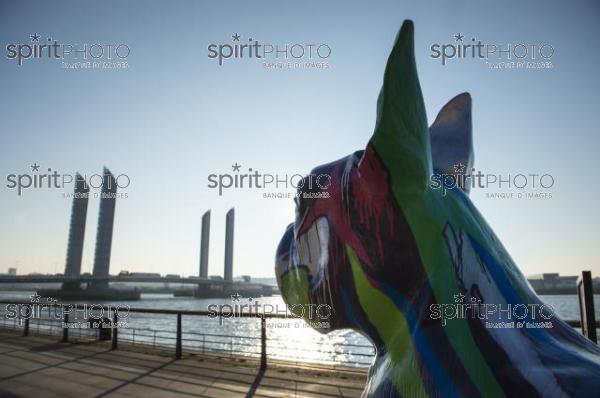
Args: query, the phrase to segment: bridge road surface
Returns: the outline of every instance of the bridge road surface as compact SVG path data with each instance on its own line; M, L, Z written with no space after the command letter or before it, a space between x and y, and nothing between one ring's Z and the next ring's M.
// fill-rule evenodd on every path
M81 344L60 343L53 339L36 336L24 337L13 331L0 329L0 398L25 397L45 398L92 397L141 397L145 398L164 397L360 397L367 373L344 373L335 371L279 366L269 367L262 376L255 365L235 363L229 360L197 356L176 360L170 357L125 350L109 350L110 346L95 343Z

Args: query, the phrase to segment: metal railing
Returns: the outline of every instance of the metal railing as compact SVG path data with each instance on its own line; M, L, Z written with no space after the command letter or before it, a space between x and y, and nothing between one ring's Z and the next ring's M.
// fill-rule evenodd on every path
M215 318L215 312L180 310L136 308L128 308L128 314L158 315L171 317L176 327L172 330L136 326L112 327L122 321L117 312L112 312L111 329L93 328L69 328L69 314L64 314L64 319L42 318L8 319L1 313L0 327L22 330L23 335L33 334L62 336L62 342L79 341L111 340L111 349L118 349L120 344L163 350L174 350L176 359L182 358L183 354L207 354L236 359L255 360L259 362L261 369L265 369L269 360L273 360L313 367L342 368L364 368L370 365L375 355L375 349L371 344L351 343L344 341L331 341L325 338L319 341L276 336L269 332L268 321L303 322L299 317L287 314L240 313L235 315L255 325L247 324L243 334L221 333L208 330L184 330L184 321L200 317L207 321L209 315ZM33 303L6 301L2 301L2 309L6 304L29 305ZM216 313L215 323L220 316L225 321L229 314ZM72 309L82 309L81 305L72 304ZM103 331L110 330L110 336L102 336ZM56 303L45 306L56 307Z
M198 318L208 319L209 315L214 316L216 312L160 309L128 308L128 314L139 314L167 316L172 317L176 326L174 330L158 329L150 327L128 326L124 328L116 327L122 319L113 311L111 320L104 319L110 324L110 329L98 328L69 328L69 314L65 314L63 319L41 317L20 319L8 319L1 313L0 327L21 330L24 337L30 334L62 336L63 343L74 340L81 341L110 340L112 349L118 349L120 343L147 348L163 350L174 350L176 359L182 358L183 354L207 354L231 358L240 358L259 361L261 369L265 369L269 359L308 366L334 368L364 368L370 365L375 355L375 348L370 344L360 344L327 340L315 341L304 339L295 339L289 336L281 337L273 336L267 324L267 320L284 320L288 322L302 322L300 318L293 315L275 314L241 313L236 315L251 322L259 322L259 331L247 324L243 334L218 333L207 330L184 330L183 321ZM581 327L580 320L567 320L566 323L575 328ZM31 305L31 303L5 301L1 304ZM71 304L72 308L81 309L81 305ZM216 313L217 317L226 318L225 314ZM600 328L600 321L595 321L596 328ZM146 318L147 323L152 323L152 318ZM57 307L57 303L46 306Z
M581 324L582 334L594 342L597 342L597 335L596 331L597 325L595 318L595 310L594 306L593 289L591 271L582 271L582 275L578 278L576 283L579 303Z

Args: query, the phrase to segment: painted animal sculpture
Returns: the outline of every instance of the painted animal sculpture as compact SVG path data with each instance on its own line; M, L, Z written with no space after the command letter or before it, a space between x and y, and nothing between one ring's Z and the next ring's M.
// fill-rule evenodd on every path
M428 397L446 396L521 397L600 396L600 349L545 308L500 242L468 197L468 186L451 189L445 195L431 183L433 172L458 175L472 166L471 101L469 94L458 95L445 106L429 129L415 65L412 22L405 21L396 40L385 70L383 86L378 100L375 130L365 150L314 169L311 174L331 175L331 182L326 189L304 184L297 202L295 222L288 227L277 249L276 274L284 300L289 304L328 304L333 310L329 327L321 332L344 328L354 329L367 336L376 348L376 357L371 367L364 395L382 397ZM548 328L489 328L510 317L514 320L532 324L543 321ZM483 317L471 303L496 305L499 311L487 306ZM452 303L467 309L463 315L451 316Z

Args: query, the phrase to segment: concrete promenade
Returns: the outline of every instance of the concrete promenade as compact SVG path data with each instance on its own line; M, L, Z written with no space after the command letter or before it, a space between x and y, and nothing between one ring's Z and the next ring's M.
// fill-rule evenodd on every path
M336 370L320 370L276 364L272 365L263 373L259 372L258 365L208 356L193 356L177 360L164 355L144 353L136 350L110 350L110 345L97 343L59 343L54 339L36 336L23 337L13 331L0 329L0 397L58 397L62 398L75 397L141 397L145 398L168 397L360 397L366 378L366 372L344 372Z

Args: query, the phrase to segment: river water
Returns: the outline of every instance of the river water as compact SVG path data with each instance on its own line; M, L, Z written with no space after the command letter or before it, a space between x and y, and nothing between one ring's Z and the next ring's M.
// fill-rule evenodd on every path
M271 357L321 363L341 363L363 367L371 362L373 350L368 340L358 333L348 330L335 331L328 334L321 334L309 326L304 321L295 319L283 320L268 320L266 330L268 341L267 350ZM184 350L205 351L217 351L227 354L256 355L260 350L261 327L259 319L249 318L209 318L205 316L184 316L182 319L183 345ZM177 321L175 315L130 313L126 318L121 320L126 322L126 326L119 329L119 338L161 346L173 347ZM165 295L142 295L142 300L127 303L134 308L173 309L207 311L210 305L232 305L232 299L197 299L186 297L173 297ZM579 307L577 295L545 295L540 298L546 303L552 305L557 315L566 320L579 320ZM0 300L17 300L29 303L31 292L0 292ZM263 306L270 305L277 308L286 308L280 296L255 299ZM600 295L595 295L596 317L600 320ZM4 304L0 306L0 314L7 312ZM107 302L102 304L119 304Z

